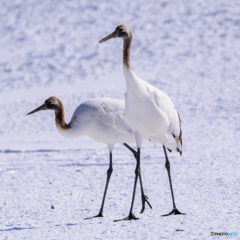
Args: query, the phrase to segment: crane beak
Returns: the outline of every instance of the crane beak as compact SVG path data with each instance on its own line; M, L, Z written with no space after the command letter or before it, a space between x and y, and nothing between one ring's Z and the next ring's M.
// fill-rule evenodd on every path
M42 105L34 110L28 113L27 115L29 115L42 110L46 110L47 109L44 103L43 105Z
M117 34L115 30L114 32L110 34L104 38L99 41L99 44L109 40L110 39L118 37L117 36Z

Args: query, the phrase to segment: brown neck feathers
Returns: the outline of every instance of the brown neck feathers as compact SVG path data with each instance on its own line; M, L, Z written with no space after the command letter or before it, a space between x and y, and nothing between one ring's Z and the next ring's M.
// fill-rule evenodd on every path
M55 122L57 126L64 130L68 129L70 128L70 124L66 124L65 119L65 113L64 108L62 102L60 102L58 107L55 111Z
M126 38L124 38L123 49L123 63L127 68L132 69L130 63L130 52L132 40L132 34L130 31L130 35Z

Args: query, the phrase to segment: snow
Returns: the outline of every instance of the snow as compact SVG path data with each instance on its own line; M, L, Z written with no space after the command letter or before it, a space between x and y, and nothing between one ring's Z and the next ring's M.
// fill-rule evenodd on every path
M239 226L240 204L240 181L239 152L240 130L239 124L240 114L240 2L232 0L158 1L60 1L14 0L1 2L0 15L0 172L0 239L194 239L223 238L210 236L210 232L240 232ZM143 214L139 214L141 209L140 192L138 187L133 213L141 218L136 221L113 222L113 220L126 217L130 207L134 177L135 161L131 153L121 145L116 145L113 154L113 171L104 208L104 218L87 220L82 219L97 214L100 208L108 165L108 151L106 145L92 141L86 137L71 140L65 139L58 134L54 124L54 112L46 111L29 116L25 114L42 104L47 97L54 96L60 98L65 106L67 122L79 103L91 98L103 96L124 99L125 85L121 64L122 44L121 40L112 41L99 45L98 41L114 30L117 24L127 24L133 32L133 42L131 54L131 64L137 76L165 92L170 96L181 116L183 132L183 157L176 153L169 153L174 192L178 209L187 214L183 216L160 217L171 211L172 204L167 173L164 167L164 155L161 145L147 141L143 143L141 167L144 189L154 209L147 207Z

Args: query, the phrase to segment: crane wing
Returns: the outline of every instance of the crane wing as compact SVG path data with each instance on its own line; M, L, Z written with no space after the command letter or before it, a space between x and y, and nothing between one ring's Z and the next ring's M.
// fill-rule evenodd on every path
M103 112L101 119L102 124L113 129L118 132L123 133L127 133L132 132L132 130L128 124L127 124L125 116L125 104L123 100L112 99L104 98L104 101L100 104L102 108Z

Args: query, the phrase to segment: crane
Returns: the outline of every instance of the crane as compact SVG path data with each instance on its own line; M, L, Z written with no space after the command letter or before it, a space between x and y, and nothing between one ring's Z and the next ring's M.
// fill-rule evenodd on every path
M127 25L122 24L117 27L114 32L113 32L98 42L102 43L114 38L123 38L123 71L126 82L126 86L127 92L125 96L125 113L127 121L134 133L137 149L137 160L135 172L135 177L132 200L130 211L128 217L119 220L126 220L139 219L132 213L138 177L140 174L140 151L142 142L144 139L148 139L162 143L166 161L165 165L168 174L172 198L173 204L173 210L169 213L162 216L182 214L177 208L175 203L171 177L170 170L170 162L168 158L166 148L170 151L177 151L182 155L182 138L181 121L180 116L170 98L163 92L148 83L137 77L132 68L130 62L130 52L133 34Z
M112 154L115 143L121 143L131 151L137 159L137 154L135 150L130 147L126 142L134 142L134 135L132 130L126 122L124 111L124 100L121 100L109 98L94 98L81 103L76 109L72 116L71 121L67 124L65 121L65 111L61 100L56 97L50 97L44 101L44 104L27 114L28 115L35 113L42 110L51 110L55 111L55 124L58 131L61 135L67 138L77 138L86 135L92 139L99 142L106 143L109 150L109 167L107 171L107 178L101 206L99 213L95 216L86 219L97 217L103 217L103 209L108 186L113 169L112 164ZM144 193L142 185L142 180L140 175L141 192L142 208L140 213L144 213L145 208L146 201L150 208L152 207L148 200L148 198Z

